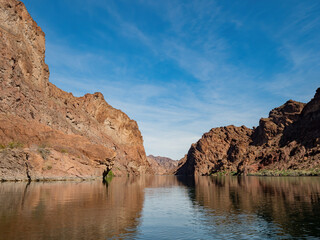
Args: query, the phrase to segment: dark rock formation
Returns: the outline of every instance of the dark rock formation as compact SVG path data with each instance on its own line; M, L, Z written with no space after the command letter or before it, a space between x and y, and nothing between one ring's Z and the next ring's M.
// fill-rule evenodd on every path
M158 156L149 155L148 157L147 155L147 159L153 170L155 174L161 175L170 174L171 174L173 169L175 169L178 165L178 161L170 159L170 158Z
M17 0L0 0L0 149L0 179L22 180L28 178L32 180L39 179L84 178L102 176L102 172L115 165L113 172L117 175L126 174L133 174L137 175L152 171L146 158L142 137L136 122L119 110L115 109L108 104L101 93L87 94L82 97L75 97L70 93L65 92L49 82L49 70L45 62L45 35L27 11L23 3Z
M318 89L314 98L307 104L302 103L291 100L287 101L284 105L274 109L269 113L269 117L261 119L257 128L250 129L243 126L239 127L231 126L215 128L204 134L198 142L192 145L187 155L182 161L175 173L178 175L208 175L220 173L221 174L248 174L255 173L262 170L278 171L293 170L320 170L320 89Z

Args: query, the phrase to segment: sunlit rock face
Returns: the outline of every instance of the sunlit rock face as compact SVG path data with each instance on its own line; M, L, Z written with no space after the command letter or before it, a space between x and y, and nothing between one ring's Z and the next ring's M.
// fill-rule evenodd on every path
M147 161L142 138L137 123L122 112L114 108L107 103L101 93L87 94L82 97L75 97L70 93L65 92L49 82L49 69L45 62L45 35L37 24L31 17L22 2L15 0L0 0L0 145L0 179L6 180L86 178L101 176L104 171L114 165L113 170L114 174L119 175L133 174L138 175L151 172L151 169Z
M320 89L318 89L314 97L310 102L306 104L290 100L283 105L274 109L269 113L269 117L261 119L257 128L251 129L244 126L239 127L231 126L210 129L209 133L205 133L199 141L191 146L187 155L174 173L178 175L194 175L229 174L251 174L259 172L263 170L278 171L315 171L315 175L320 173Z

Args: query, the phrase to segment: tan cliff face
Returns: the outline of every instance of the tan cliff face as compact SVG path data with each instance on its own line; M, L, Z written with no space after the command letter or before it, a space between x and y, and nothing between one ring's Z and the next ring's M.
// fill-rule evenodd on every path
M45 35L27 11L23 3L16 0L0 0L0 124L0 179L23 179L27 178L36 179L72 178L101 176L104 170L114 164L113 171L116 175L133 174L137 175L150 172L150 167L145 154L142 137L136 122L119 110L115 109L108 104L101 93L87 94L82 97L75 97L70 93L65 92L49 82L49 69L45 62ZM22 166L14 173L15 165L18 161ZM10 176L10 174L16 174L17 178ZM38 169L34 166L45 166ZM47 164L48 159L53 162ZM30 171L27 177L26 171ZM63 162L58 163L63 158Z
M249 129L244 126L240 127L230 126L211 129L208 133L205 133L199 141L191 146L187 155L179 165L175 172L178 175L208 175L221 173L224 174L246 174L255 173L261 170L280 171L293 170L320 170L320 89L318 89L314 98L307 104L302 103L290 100L283 105L274 109L269 113L269 117L261 119L257 128Z

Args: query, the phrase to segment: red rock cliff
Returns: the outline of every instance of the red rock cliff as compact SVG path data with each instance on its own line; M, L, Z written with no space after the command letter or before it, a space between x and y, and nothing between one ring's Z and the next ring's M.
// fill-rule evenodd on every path
M128 174L133 174L137 175L149 172L150 168L146 158L142 137L136 122L119 110L115 109L108 104L101 93L87 94L82 97L75 97L70 93L65 92L49 82L49 69L45 62L45 35L41 29L31 17L22 2L15 0L0 0L0 141L0 179L38 179L83 178L101 176L103 171L114 164L113 172L117 175Z

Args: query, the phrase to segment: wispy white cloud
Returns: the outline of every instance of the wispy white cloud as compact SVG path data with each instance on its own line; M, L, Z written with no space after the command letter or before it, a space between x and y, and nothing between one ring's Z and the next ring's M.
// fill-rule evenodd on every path
M315 89L319 87L320 80L320 45L318 44L320 40L320 14L319 16L320 4L316 1L310 1L306 2L300 2L292 8L291 14L287 16L281 28L274 32L272 36L281 44L281 48L279 48L279 53L283 55L287 60L288 65L286 70L275 75L272 80L266 82L265 87L271 92L283 97L296 99L296 100L305 102L309 101L310 97L315 93Z
M310 48L314 43L309 39L303 45L290 35L303 21L307 22L301 30L301 35L311 31L318 25L315 18L309 21L310 13L306 12L297 13L300 17L284 29L276 31L266 30L265 34L279 43L279 52L287 61L287 67L267 77L263 76L260 72L233 63L231 51L233 47L222 33L227 25L241 31L247 22L225 12L218 1L141 1L139 3L149 7L167 26L163 31L156 34L150 33L138 24L129 20L120 12L115 1L87 1L86 10L94 18L93 5L105 10L107 15L114 21L99 20L104 26L115 31L123 38L143 46L141 56L128 57L126 53L120 54L109 49L101 49L95 52L77 48L61 40L47 41L48 60L52 75L51 80L60 87L77 95L98 91L102 92L109 104L126 112L129 116L137 121L144 138L146 151L150 154L167 156L177 159L183 157L192 143L213 127L231 124L253 126L258 124L259 117L266 116L271 108L281 104L287 99L298 95L298 100L306 100L311 97L318 82L315 79L319 73L319 50ZM143 72L162 61L166 61L178 68L189 80L185 80L179 77L167 80L155 78ZM101 39L107 42L112 41L106 32L94 29ZM305 85L306 79L312 79L311 83Z
M138 122L145 141L145 146L148 153L160 155L167 155L178 159L186 153L191 143L200 138L203 132L208 131L212 127L227 124L236 124L240 125L248 123L253 125L249 118L248 111L235 110L233 105L249 106L245 99L234 104L230 104L230 99L226 100L226 87L222 82L234 75L231 70L219 62L217 49L221 47L221 42L217 43L218 47L206 41L205 52L199 53L191 48L175 43L174 39L164 41L145 34L137 26L122 19L117 13L112 12L121 27L119 31L126 37L136 39L157 54L176 61L179 66L198 80L207 82L205 86L196 90L184 83L161 85L154 83L147 84L145 83L139 84L139 80L129 74L135 71L127 70L129 66L125 64L118 70L117 61L108 61L106 57L83 51L75 51L71 48L52 45L48 44L52 65L61 64L65 67L77 71L86 71L91 73L93 71L92 62L98 61L107 67L111 69L105 79L76 79L60 75L53 75L53 82L80 95L89 92L99 91L103 92L107 101L112 105L122 110ZM117 83L114 78L119 79L119 74L125 78ZM179 27L175 26L178 35L183 35ZM192 28L196 31L197 26L194 22ZM154 105L153 98L157 98ZM234 103L237 99L231 99ZM186 20L181 16L182 21Z
M104 80L105 85L99 86L100 80L92 79L69 79L57 76L57 80L53 79L56 84L67 90L72 90L75 94L79 96L89 92L101 91L104 95L107 102L113 106L123 111L138 122L141 131L143 136L146 150L148 154L166 155L179 160L187 151L191 144L201 137L203 133L209 130L213 127L232 124L239 126L245 124L252 126L257 124L258 120L256 117L262 112L259 107L242 101L238 103L240 107L236 111L232 105L228 106L218 104L214 105L201 100L186 86L182 86L184 94L174 101L171 100L164 104L153 104L149 102L150 98L157 96L163 97L165 95L175 94L176 89L159 87L153 85L149 86L141 86L134 83L128 86L123 83L113 85ZM253 106L249 109L244 109L240 106ZM149 90L153 93L150 95L146 94ZM125 90L130 88L130 94Z

